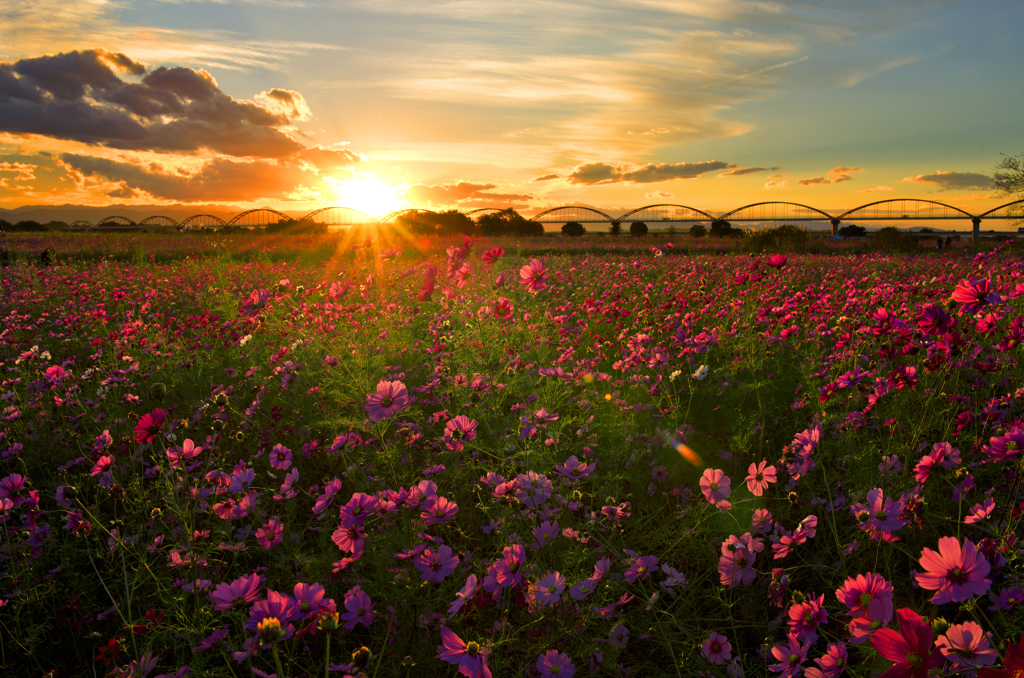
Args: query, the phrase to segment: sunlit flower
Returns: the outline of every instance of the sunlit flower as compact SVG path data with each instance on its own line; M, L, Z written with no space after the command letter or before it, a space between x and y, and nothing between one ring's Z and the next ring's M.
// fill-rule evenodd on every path
M936 605L951 602L963 602L985 593L991 587L991 580L986 577L990 571L990 564L970 540L965 539L963 547L955 537L941 537L939 541L939 553L927 547L922 550L920 565L926 572L916 574L917 582L922 588L938 592L929 600Z

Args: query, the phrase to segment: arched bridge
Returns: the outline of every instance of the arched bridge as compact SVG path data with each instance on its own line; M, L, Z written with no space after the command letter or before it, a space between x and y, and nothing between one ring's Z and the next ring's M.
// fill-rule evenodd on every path
M694 207L675 204L652 204L626 211L617 217L597 208L583 205L566 205L545 209L530 218L534 221L547 224L574 222L585 223L606 223L632 221L659 222L700 222L718 219L740 222L830 222L835 234L843 221L874 221L907 222L918 220L971 220L975 239L982 220L1024 220L1024 200L1011 201L976 216L956 206L930 200L901 198L877 201L843 211L835 210L828 211L803 204L779 201L751 203L717 215ZM178 222L169 216L154 215L137 222L125 216L109 216L94 224L88 221L76 221L67 229L76 231L159 229L215 229L231 226L260 228L283 221L309 222L329 226L346 226L393 223L403 213L432 211L418 208L400 209L378 219L356 209L343 206L326 206L300 216L292 215L267 207L243 211L227 221L215 215L197 214ZM484 207L465 212L470 216L493 211L502 211L501 207Z

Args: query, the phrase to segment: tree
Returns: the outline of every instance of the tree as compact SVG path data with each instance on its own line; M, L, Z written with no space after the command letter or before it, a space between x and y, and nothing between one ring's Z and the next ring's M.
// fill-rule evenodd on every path
M488 236L514 235L525 236L536 236L544 234L543 225L539 222L527 220L512 208L508 208L497 212L491 212L481 215L477 220L477 224L482 234Z
M707 235L707 230L701 223L696 223L690 227L689 232L689 236L696 238L701 238Z
M639 237L645 236L648 232L648 228L646 224L640 220L636 222L632 222L630 226L630 233L632 236Z
M721 219L716 219L711 222L710 231L710 235L717 237L724 237L732 234L736 231L727 220Z
M849 224L840 227L838 230L838 235L846 237L865 237L867 232L865 227L860 226L853 224Z
M617 221L612 221L610 225L609 231L613 236L617 236L621 234L622 230L621 226L621 222Z
M36 232L47 231L46 227L37 221L31 220L22 220L7 229L9 231Z
M561 230L564 235L572 237L576 237L583 236L586 232L585 228L580 222L572 221L563 225Z
M1005 157L1002 161L996 165L996 172L993 178L994 183L997 189L1009 195L1024 194L1024 152L1020 156L1015 156Z

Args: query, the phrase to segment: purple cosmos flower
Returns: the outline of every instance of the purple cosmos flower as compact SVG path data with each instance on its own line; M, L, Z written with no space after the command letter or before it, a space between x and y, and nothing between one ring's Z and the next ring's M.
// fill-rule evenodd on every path
M476 435L477 422L468 418L464 415L459 415L447 421L443 438L447 448L456 451L460 451L464 449L463 441L475 439Z
M264 550L268 550L282 541L283 537L283 525L275 518L271 518L269 521L256 531L256 539Z
M273 447L269 456L270 465L275 469L286 470L290 467L292 459L292 453L290 449L282 445L278 444Z
M376 615L372 612L374 604L366 593L357 586L345 593L344 605L347 612L339 617L345 621L344 627L346 631L351 631L360 623L368 627L373 621Z
M559 572L553 572L537 582L536 599L542 605L551 605L558 602L565 588L566 583L564 578Z
M651 569L655 568L659 561L658 557L652 555L650 556L642 556L635 558L625 572L624 577L627 582L633 583L638 579L646 580L650 573Z
M970 540L965 539L963 547L955 537L941 537L939 541L939 553L924 547L920 560L920 565L926 572L917 574L916 579L922 588L937 591L930 601L936 605L950 602L963 602L983 594L989 590L992 581L986 577L990 571L989 563Z
M533 530L534 541L531 545L532 548L538 549L548 544L553 537L557 536L560 530L558 523L553 521L546 521Z
M438 524L444 524L459 512L459 507L453 502L444 497L438 496L432 496L424 502L420 516L427 526Z
M364 407L371 421L378 422L395 415L405 409L409 401L408 391L401 381L381 381L377 385L376 393L367 394L367 401Z
M452 602L449 608L449 618L453 618L476 593L480 587L476 574L470 574L463 587L456 595L456 600Z
M420 579L437 583L441 582L459 566L460 559L454 555L452 549L446 545L441 545L435 552L428 547L414 558L414 565L423 573Z
M586 462L580 462L575 455L571 455L564 464L556 465L555 470L556 474L562 477L573 479L587 478L592 474L596 467L596 462L588 465Z
M262 584L260 576L256 573L247 577L243 576L230 583L222 583L217 585L209 597L214 604L214 609L220 611L230 610L234 607L243 607L257 600Z
M536 666L542 678L571 678L575 672L575 666L571 661L569 656L556 650L550 650L539 656Z
M728 641L726 636L712 632L702 645L702 652L706 659L714 664L722 664L732 658L731 652L732 646Z
M491 670L486 665L489 648L483 647L475 641L465 642L446 627L441 627L442 646L437 646L438 658L459 667L459 672L467 678L492 678Z

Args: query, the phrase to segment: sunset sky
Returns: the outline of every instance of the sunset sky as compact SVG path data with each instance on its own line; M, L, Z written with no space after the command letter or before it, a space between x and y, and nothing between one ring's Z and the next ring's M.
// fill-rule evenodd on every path
M378 215L403 206L438 209L512 206L526 213L557 205L579 203L615 212L654 203L675 203L720 212L749 203L773 200L797 202L836 212L876 200L905 197L944 201L976 214L1011 200L995 192L990 178L1001 157L1024 152L1024 79L1019 41L1024 12L1021 0L662 0L573 2L553 0L214 0L0 0L0 208L48 204L216 204L296 210L338 203Z

